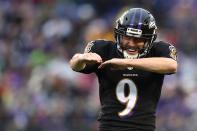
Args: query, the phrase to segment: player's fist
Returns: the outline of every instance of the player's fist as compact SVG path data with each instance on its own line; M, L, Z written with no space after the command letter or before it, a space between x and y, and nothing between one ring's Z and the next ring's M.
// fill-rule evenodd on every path
M81 55L81 61L85 62L87 64L91 64L102 63L102 58L100 57L101 56L96 53L85 53Z

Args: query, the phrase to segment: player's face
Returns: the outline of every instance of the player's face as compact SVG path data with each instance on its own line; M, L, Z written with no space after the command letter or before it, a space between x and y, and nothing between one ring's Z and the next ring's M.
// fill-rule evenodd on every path
M122 46L123 50L125 50L128 54L133 55L137 54L138 53L140 52L138 51L144 47L144 43L145 43L143 39L136 38L125 36L123 36L122 41Z

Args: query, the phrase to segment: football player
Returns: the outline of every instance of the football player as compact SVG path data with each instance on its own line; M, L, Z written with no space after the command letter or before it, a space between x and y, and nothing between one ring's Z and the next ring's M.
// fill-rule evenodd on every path
M94 72L98 76L99 86L99 90L101 105L101 111L98 119L100 122L99 131L155 131L156 108L160 97L163 82L165 74L172 74L177 72L176 50L174 46L163 41L155 42L157 34L156 33L157 26L153 15L147 10L140 8L132 8L123 13L121 17L117 21L114 29L116 42L101 40L96 40L88 43L84 53L80 54L80 53L75 54L70 61L71 68L75 71L85 73L90 73Z

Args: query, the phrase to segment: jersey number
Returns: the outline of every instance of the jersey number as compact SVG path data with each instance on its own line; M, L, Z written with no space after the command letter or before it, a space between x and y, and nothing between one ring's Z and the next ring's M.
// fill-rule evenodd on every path
M132 110L134 107L136 103L137 99L137 88L133 81L129 79L125 79L121 80L117 85L116 90L116 95L118 100L122 103L126 105L125 109L117 114L121 117L123 117L129 115L132 111ZM128 91L129 91L128 95L126 94L125 93L126 84L128 85L127 88L128 86Z

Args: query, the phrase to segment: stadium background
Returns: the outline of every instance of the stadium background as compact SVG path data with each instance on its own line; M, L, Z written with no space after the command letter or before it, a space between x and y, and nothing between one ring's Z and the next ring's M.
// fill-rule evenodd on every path
M71 71L68 62L73 54L77 52L82 52L87 42L98 38L113 40L113 24L117 16L116 14L129 7L142 7L148 9L155 16L159 33L158 40L165 40L175 45L178 50L178 56L179 68L177 74L166 77L157 113L157 125L158 131L196 131L197 127L197 106L196 102L197 98L197 36L197 0L96 0L0 0L0 131L96 131L98 124L96 120L99 108L98 85L96 78L93 74L87 75L79 74Z

